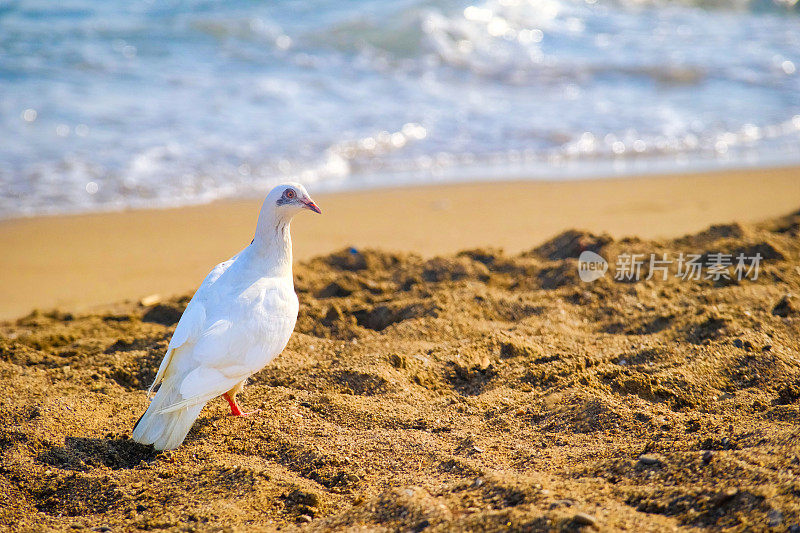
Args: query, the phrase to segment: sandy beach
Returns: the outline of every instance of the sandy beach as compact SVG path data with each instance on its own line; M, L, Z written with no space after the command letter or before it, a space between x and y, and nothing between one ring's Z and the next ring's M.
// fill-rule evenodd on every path
M566 229L577 228L619 237L633 235L644 238L674 237L699 230L710 224L735 221L750 222L786 213L800 205L800 168L730 171L706 174L565 182L492 182L393 189L378 189L315 196L325 215L318 217L300 217L293 226L296 261L349 246L413 252L427 257L479 246L498 247L512 254L528 248ZM0 222L0 267L5 274L0 279L0 318L14 318L35 308L46 309L56 307L75 311L156 294L168 296L194 290L212 266L238 252L251 238L261 198L184 208L7 220Z
M239 398L244 407L262 409L260 416L230 418L224 400L209 401L181 448L163 454L129 440L131 429L147 403L144 395L193 288L209 266L247 242L257 202L226 203L186 209L11 221L2 225L4 313L9 316L63 302L63 310L36 312L0 324L0 529L66 531L507 531L794 531L800 528L800 438L800 302L800 199L796 169L562 184L481 184L331 195L318 198L326 217L299 217L295 233L300 262L294 270L301 314L285 353L255 376ZM681 279L675 266L649 280L618 280L609 275L590 283L579 280L576 257L583 250L595 251L614 264L627 254L695 254L708 260L718 253L762 258L757 275ZM159 303L139 304L136 296L159 290L165 294Z

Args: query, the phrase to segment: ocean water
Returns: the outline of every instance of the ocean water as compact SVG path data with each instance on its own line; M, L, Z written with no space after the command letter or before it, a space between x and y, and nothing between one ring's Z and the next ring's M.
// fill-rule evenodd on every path
M0 217L198 203L219 198L263 193L272 185L287 178L303 181L314 191L380 186L404 183L513 177L560 179L623 173L800 162L800 16L795 5L769 0L491 0L476 3L443 0L243 1L0 0Z

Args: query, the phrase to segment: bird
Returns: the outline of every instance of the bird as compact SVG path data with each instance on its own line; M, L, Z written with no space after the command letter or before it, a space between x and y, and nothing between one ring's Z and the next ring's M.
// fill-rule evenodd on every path
M252 242L236 255L213 268L193 296L179 320L153 382L147 392L150 404L133 428L132 439L140 444L151 445L157 450L172 450L180 446L206 403L220 395L228 401L232 416L247 416L256 412L243 412L236 399L249 377L263 368L284 350L294 329L299 309L299 301L294 289L292 270L292 246L290 223L295 215L305 210L322 213L302 184L291 182L273 188L266 197L261 208Z

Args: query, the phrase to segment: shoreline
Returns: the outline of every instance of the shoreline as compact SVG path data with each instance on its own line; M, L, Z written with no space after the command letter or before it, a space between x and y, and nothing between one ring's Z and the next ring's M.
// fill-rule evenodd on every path
M295 262L348 246L378 248L395 251L411 251L427 257L475 247L496 247L514 253L529 249L560 232L571 228L610 233L613 237L634 236L646 238L677 237L715 223L750 222L781 215L800 208L800 167L730 170L704 173L555 181L477 181L391 188L372 188L314 195L324 214L299 216L293 226ZM5 251L0 262L4 275L0 283L0 319L11 319L36 309L60 308L79 311L154 294L166 296L193 291L214 265L232 255L249 243L262 198L220 201L194 206L80 214L40 216L0 220L0 249Z
M641 161L626 165L621 169L602 162L600 171L584 162L560 167L554 172L533 175L539 170L526 167L518 172L506 170L492 175L492 165L458 168L462 172L446 173L436 176L436 181L427 182L417 177L407 177L416 173L405 171L390 175L397 180L389 184L368 179L351 183L341 188L328 186L326 182L303 184L317 192L314 197L348 194L352 192L369 192L434 187L445 187L480 184L484 185L514 183L540 183L545 184L619 181L689 176L700 176L746 172L780 172L793 169L800 169L800 162L785 158L779 158L772 162L751 164L744 161L723 162L702 160L692 165L676 165L671 161L649 161L645 168ZM62 211L57 210L34 213L18 212L0 216L0 224L18 220L69 217L89 215L108 215L144 211L157 211L196 208L215 204L238 203L248 203L259 199L259 195L251 192L202 200L192 200L176 204L156 202L152 205L104 206L99 204L96 209L75 208ZM270 189L263 189L264 196Z

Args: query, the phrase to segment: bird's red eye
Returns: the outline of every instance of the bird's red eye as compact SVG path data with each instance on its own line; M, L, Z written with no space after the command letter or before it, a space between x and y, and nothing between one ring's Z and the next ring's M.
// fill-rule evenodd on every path
M290 199L292 199L294 198L296 194L294 190L290 189L287 189L285 192L285 196Z

